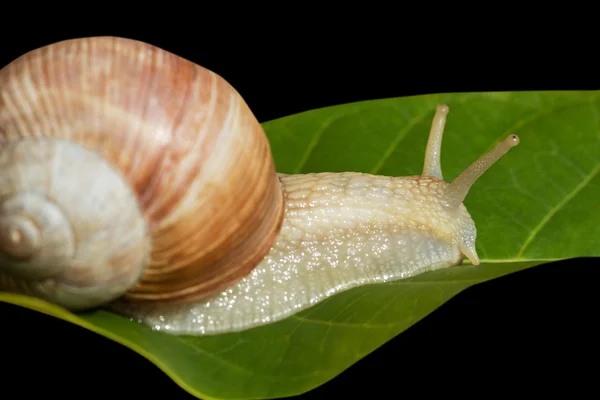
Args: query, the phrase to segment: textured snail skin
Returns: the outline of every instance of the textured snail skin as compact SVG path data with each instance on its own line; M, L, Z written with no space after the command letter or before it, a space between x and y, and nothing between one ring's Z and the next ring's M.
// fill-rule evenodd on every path
M467 253L475 264L479 262L474 247L476 232L475 226L464 205L450 209L443 205L443 195L448 183L433 177L389 177L355 173L322 173L316 174L280 176L285 196L286 206L285 218L279 237L267 256L251 273L234 286L211 298L190 304L148 306L119 303L113 305L114 310L147 324L158 330L181 334L199 335L238 331L280 320L309 307L339 292L361 285L391 281L459 264Z
M475 247L476 227L463 202L474 182L493 164L519 143L519 136L512 134L472 164L450 184L443 180L440 164L440 151L448 107L440 104L435 114L425 154L423 175L404 177L379 176L354 172L295 175L278 174L285 199L284 221L279 236L267 255L253 271L234 285L215 296L186 304L135 304L118 300L108 306L114 311L160 331L176 334L207 335L241 331L278 321L310 307L337 293L359 286L408 278L425 272L460 265L466 256L474 266L480 263Z

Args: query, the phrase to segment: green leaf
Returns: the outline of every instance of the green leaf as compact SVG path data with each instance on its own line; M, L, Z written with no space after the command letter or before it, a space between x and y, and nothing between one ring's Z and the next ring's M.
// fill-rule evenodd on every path
M361 358L411 326L462 290L475 284L550 261L585 256L599 256L600 214L588 212L595 209L600 190L600 135L599 92L517 92L431 95L354 103L315 110L265 123L279 172L358 171L389 175L415 175L420 173L430 125L437 103L447 103L450 107L442 151L442 167L448 182L512 131L521 136L521 144L483 175L471 190L465 202L478 227L478 251L483 263L477 267L466 265L421 275L411 279L385 284L367 286L346 291L284 321L238 333L206 337L179 337L159 332L102 310L78 315L29 297L0 293L0 300L19 305L63 319L103 335L134 350L154 363L187 391L205 399L249 399L282 397L305 392L331 379Z

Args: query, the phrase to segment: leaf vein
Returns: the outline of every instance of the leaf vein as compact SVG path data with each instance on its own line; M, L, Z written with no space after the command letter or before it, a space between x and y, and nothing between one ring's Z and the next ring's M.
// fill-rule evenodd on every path
M427 109L426 111L417 116L410 119L403 129L400 131L396 137L390 144L386 150L373 168L370 174L377 174L382 167L389 158L393 152L398 146L409 132L431 112Z
M402 322L397 322L385 324L377 324L361 322L354 323L350 322L339 322L329 321L310 319L303 317L295 316L291 317L304 323L317 325L321 325L333 327L354 328L379 329L386 329L395 327L405 324Z
M600 161L591 172L570 192L565 195L562 200L547 212L536 227L532 231L523 244L516 256L516 260L520 260L525 251L545 225L570 201L577 196L598 173L600 170Z
M394 296L390 297L390 299L384 304L375 311L367 321L364 322L367 324L372 324L372 320L373 321L386 309L393 303L397 300L398 295L397 292Z
M341 118L345 117L356 112L355 108L353 108L342 114L335 114L325 119L313 136L309 144L305 153L301 159L298 166L292 174L299 174L302 170L308 161L308 160L319 143L328 127L337 120Z
M183 340L178 341L183 344L194 352L207 356L223 364L252 377L259 377L268 381L276 382L281 381L281 377L260 373L255 369L251 370L245 367L218 356L210 352L199 347L197 347ZM293 375L286 375L285 380L301 380L319 375L328 371L324 370L318 369L307 374Z
M337 318L344 312L365 297L367 293L365 292L360 295L340 308L338 312L331 318L332 322ZM334 325L328 325L322 339L320 348L320 352L324 352L324 347L333 326Z

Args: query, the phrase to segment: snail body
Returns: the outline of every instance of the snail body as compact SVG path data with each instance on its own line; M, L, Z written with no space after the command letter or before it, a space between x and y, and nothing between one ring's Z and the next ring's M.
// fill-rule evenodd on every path
M511 134L449 184L441 177L440 150L448 106L439 106L433 119L422 176L390 177L353 172L288 175L276 173L267 138L242 97L221 77L188 61L144 43L122 38L101 37L64 41L29 52L0 71L0 290L29 294L78 312L101 306L160 330L176 334L202 335L239 331L281 320L339 292L362 285L396 280L461 264L465 257L478 266L475 224L462 202L476 179L518 142L518 137Z

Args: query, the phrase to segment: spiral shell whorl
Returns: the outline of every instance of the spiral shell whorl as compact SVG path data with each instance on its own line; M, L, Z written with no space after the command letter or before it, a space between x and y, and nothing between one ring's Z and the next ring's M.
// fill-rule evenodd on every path
M250 272L268 252L279 233L284 213L283 195L264 131L240 95L221 77L178 56L142 42L115 37L97 37L64 41L31 51L0 70L0 144L29 136L63 138L97 153L125 178L137 198L147 225L152 244L149 264L138 282L126 293L126 299L133 301L177 302L210 295L232 285Z
M111 301L122 295L137 281L149 259L150 249L146 226L135 196L119 173L97 155L72 142L50 138L26 138L18 141L4 144L0 151L0 226L4 230L0 237L0 287L35 295L73 310L89 308Z
M0 201L0 257L1 269L9 271L14 275L29 280L38 280L50 278L67 270L75 251L75 240L70 224L65 215L57 206L44 195L34 192L23 192L14 194L10 194Z

